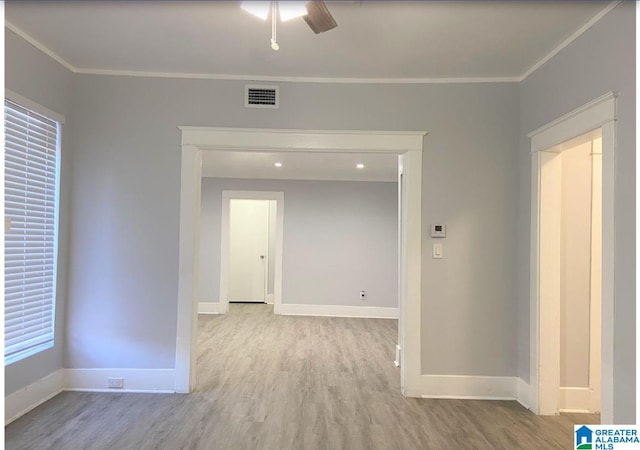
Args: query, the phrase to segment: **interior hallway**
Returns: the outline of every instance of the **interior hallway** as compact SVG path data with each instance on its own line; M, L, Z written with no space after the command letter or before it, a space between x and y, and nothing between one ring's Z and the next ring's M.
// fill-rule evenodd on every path
M573 423L588 423L598 419L596 415L535 416L514 401L437 400L404 398L399 390L399 371L392 363L397 333L397 320L274 316L270 304L231 304L229 314L221 316L200 316L198 323L198 389L190 395L134 394L64 392L8 426L6 431L6 449L279 449L464 449L569 448L572 444Z

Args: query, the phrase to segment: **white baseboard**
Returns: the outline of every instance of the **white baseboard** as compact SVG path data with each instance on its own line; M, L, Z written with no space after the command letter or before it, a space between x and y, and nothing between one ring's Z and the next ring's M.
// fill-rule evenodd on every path
M570 412L585 413L589 412L590 398L590 389L587 387L560 387L559 392L558 404L560 412Z
M63 391L119 392L168 393L175 393L175 369L61 369L5 397L5 425L12 422L53 397ZM124 389L108 389L107 384L107 377L124 378Z
M344 317L353 318L373 318L396 319L399 317L399 308L387 307L359 306L325 305L286 304L282 304L275 310L275 314L288 315L315 316Z
M419 379L419 385L405 390L405 394L411 397L453 399L510 400L516 400L517 392L517 377L481 376L432 375L421 375Z
M516 399L521 405L530 410L532 409L533 404L531 400L531 392L530 385L521 378L517 378L517 386Z
M199 302L198 305L198 314L221 314L221 309L220 305L221 305L218 301L217 303L211 302Z
M124 369L114 368L112 369L64 369L64 390L69 391L116 392L175 393L175 369ZM124 388L108 388L107 381L109 377L124 378Z
M59 370L5 397L5 425L9 424L51 398L60 393L63 389L63 370Z
M266 303L269 304L274 304L274 294L267 294L266 299Z

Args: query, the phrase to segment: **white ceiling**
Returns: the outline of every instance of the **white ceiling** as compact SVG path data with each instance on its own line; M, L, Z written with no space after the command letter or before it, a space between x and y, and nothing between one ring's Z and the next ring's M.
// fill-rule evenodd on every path
M338 153L254 152L222 151L203 151L202 176L206 177L278 179L363 181L397 181L398 173L398 156L394 154ZM355 168L358 162L366 166L362 169ZM282 162L282 167L274 167L275 162Z
M278 29L279 53L269 49L270 25L241 10L237 2L138 2L112 1L38 2L10 1L5 3L5 17L8 22L41 43L75 69L92 71L102 70L231 75L247 77L312 77L381 79L519 77L601 11L608 3L593 1L563 2L461 2L389 2L373 1L351 2L329 2L329 7L339 27L321 35L314 35L301 18L280 25Z

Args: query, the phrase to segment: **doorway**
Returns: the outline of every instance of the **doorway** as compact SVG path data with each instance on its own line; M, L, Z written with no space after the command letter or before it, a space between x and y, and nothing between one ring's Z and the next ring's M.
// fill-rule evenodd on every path
M602 189L601 184L602 130L600 128L544 151L543 164L541 171L540 227L540 266L541 308L557 318L554 325L550 323L540 330L540 340L549 342L549 352L557 352L559 359L557 379L558 412L600 413L600 378L601 362L600 341L601 319L601 253Z
M254 191L222 191L221 230L220 299L220 312L227 313L231 302L273 303L276 315L281 304L282 272L283 219L284 192Z
M269 201L265 200L239 199L230 199L229 265L228 302L266 303L266 299L268 287L268 258L269 236Z
M610 423L613 418L613 321L614 237L613 208L615 129L615 93L609 93L546 125L528 135L532 140L531 242L530 389L529 405L534 412L544 415L557 414L561 411L601 412L601 423Z
M331 151L335 153L389 153L401 156L403 171L403 196L401 205L402 223L400 252L402 263L402 272L400 276L400 328L403 334L398 336L401 362L401 390L407 396L418 396L421 377L421 301L422 219L421 205L422 189L422 159L423 141L426 131L325 131L262 129L240 129L201 127L179 127L182 133L181 172L179 266L177 322L176 339L175 390L179 393L189 393L195 388L196 382L195 376L199 257L199 227L201 192L202 151L269 151L312 153ZM274 311L278 312L278 277L276 273Z

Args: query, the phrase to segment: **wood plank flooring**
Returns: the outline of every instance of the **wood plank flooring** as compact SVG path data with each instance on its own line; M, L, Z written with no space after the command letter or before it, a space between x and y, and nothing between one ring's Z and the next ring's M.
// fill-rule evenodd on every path
M279 449L467 449L572 448L573 423L597 423L596 415L535 416L517 403L508 401L438 400L404 398L399 391L399 370L392 365L397 334L397 320L273 316L271 306L258 304L232 304L228 315L222 316L200 316L199 321L197 372L199 388L190 395L64 392L5 428L6 449Z

